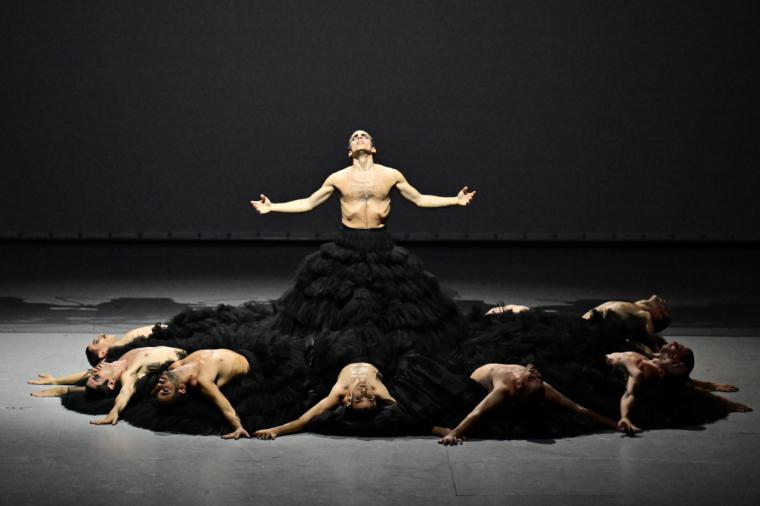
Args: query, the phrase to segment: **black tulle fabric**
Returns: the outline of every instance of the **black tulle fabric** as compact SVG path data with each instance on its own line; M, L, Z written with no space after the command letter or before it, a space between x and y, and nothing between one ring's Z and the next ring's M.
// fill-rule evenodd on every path
M370 362L379 369L398 404L380 406L373 416L361 416L343 408L322 415L309 426L310 431L332 434L378 436L428 433L433 425L454 426L487 394L481 386L467 377L472 370L486 363L536 364L547 382L572 399L614 419L619 418L619 400L625 384L625 375L606 366L604 355L616 351L650 349L662 344L646 335L641 321L594 318L587 320L534 311L485 317L477 311L465 318L452 299L443 294L435 277L425 271L420 260L403 248L395 246L386 230L353 230L343 228L336 239L305 258L298 269L293 285L278 301L185 310L170 320L165 328L156 325L151 336L109 352L109 361L138 346L175 346L191 353L199 349L228 348L247 356L252 371L222 389L249 431L274 426L295 418L329 391L342 367L353 362ZM137 391L121 417L133 425L154 430L202 434L221 434L231 431L217 408L197 394L170 408L161 407L149 394L165 366L139 380ZM570 436L598 429L588 419L543 405L525 406L510 404L483 419L471 432L472 436L507 438ZM635 421L645 428L701 424L727 415L723 406L683 386L654 386L644 390ZM64 396L64 406L87 414L107 413L114 400L98 398L83 393Z

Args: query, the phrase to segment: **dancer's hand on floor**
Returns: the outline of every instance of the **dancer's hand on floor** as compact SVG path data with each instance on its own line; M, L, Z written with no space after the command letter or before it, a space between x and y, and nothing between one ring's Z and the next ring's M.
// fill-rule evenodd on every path
M753 411L752 408L744 404L740 403L735 403L735 402L730 404L730 407L733 412L749 412Z
M722 384L716 383L714 386L715 391L722 392L735 392L739 391L738 387L735 386L730 384Z
M41 373L43 374L38 374L36 379L32 379L27 381L28 384L39 385L49 385L54 384L54 378L51 374Z
M118 422L118 415L113 414L109 413L107 416L101 419L90 421L90 424L97 425L108 425L106 424L116 425Z
M450 433L440 439L439 439L438 443L447 446L454 446L458 445L463 444L463 438Z
M241 437L250 438L250 436L248 432L242 427L241 427L228 434L222 436L223 439L233 439L237 440Z
M61 397L69 393L70 389L71 388L62 386L63 387L55 387L31 393L31 396L38 397Z
M618 423L618 429L627 434L633 434L640 433L641 429L639 428L626 418L621 418Z
M255 432L256 438L262 440L274 440L278 436L278 432L273 429L263 429Z

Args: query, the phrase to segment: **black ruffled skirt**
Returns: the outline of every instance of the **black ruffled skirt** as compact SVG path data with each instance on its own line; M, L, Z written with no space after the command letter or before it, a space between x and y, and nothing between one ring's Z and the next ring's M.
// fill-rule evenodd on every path
M339 409L320 418L309 429L332 434L390 435L427 433L432 425L454 426L487 393L467 376L472 370L486 363L536 364L547 382L578 403L616 420L626 378L603 363L605 353L638 349L641 343L652 346L635 322L589 320L538 312L464 318L451 298L443 294L435 277L425 271L420 260L401 247L396 247L385 229L357 230L343 228L334 242L325 244L302 261L291 288L279 299L271 303L250 302L237 306L185 310L168 322L167 328L155 327L152 335L109 352L109 361L135 347L165 345L192 351L207 348L228 348L248 356L252 372L222 389L250 432L294 419L328 392L342 367L353 362L369 362L379 368L399 405L385 406L369 419ZM230 430L217 408L198 396L170 409L163 409L148 395L158 379L159 371L144 377L122 418L135 425L155 430L217 435ZM472 435L487 437L558 437L592 431L596 428L587 419L543 406L528 408L507 406L475 427ZM686 390L656 389L645 394L648 409L642 408L636 421L645 428L704 423L726 415L725 407ZM66 407L88 413L106 413L113 401L73 393L62 399Z

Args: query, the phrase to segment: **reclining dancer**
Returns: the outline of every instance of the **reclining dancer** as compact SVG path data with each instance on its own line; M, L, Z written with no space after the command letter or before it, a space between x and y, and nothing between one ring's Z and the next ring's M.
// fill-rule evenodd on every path
M651 337L668 327L671 321L670 309L665 299L660 296L655 294L646 299L639 300L635 302L617 301L608 301L601 304L585 313L582 318L589 320L598 315L605 319L613 315L625 320L634 318L638 318L644 321L647 334Z
M484 365L473 371L470 377L481 385L488 393L485 397L457 426L441 438L438 442L444 445L455 445L462 444L464 435L483 415L511 400L519 400L530 404L537 403L543 400L560 408L587 416L602 427L617 430L618 426L613 420L586 408L567 398L548 384L543 382L542 376L532 364L525 366L510 364L498 364L494 363Z
M662 347L659 352L650 358L634 351L611 353L605 356L608 364L624 368L628 376L625 389L620 402L621 417L618 423L619 428L629 433L637 433L642 431L639 427L632 423L631 418L637 393L643 385L660 380L675 382L690 383L694 391L702 395L711 397L722 405L730 412L746 412L753 411L750 407L710 393L711 390L730 391L737 391L730 385L716 385L720 387L731 387L733 390L715 388L716 384L694 380L690 380L689 375L694 366L694 356L692 350L674 340Z
M660 350L668 345L665 340L655 334L668 326L671 321L670 309L666 300L658 295L652 295L647 299L643 299L635 302L615 301L608 301L601 304L585 313L582 318L586 320L590 320L596 317L607 319L613 316L626 320L634 318L638 318L645 322L645 328L648 335L655 338ZM738 388L733 385L706 381L693 378L687 379L692 385L708 391L737 392ZM485 315L491 315L509 312L518 313L531 310L526 306L510 304L503 306L495 307L489 310ZM650 359L657 358L660 353L643 344L637 342L636 347ZM691 356L692 368L694 363L693 353L686 348Z
M74 384L86 380L85 387L58 387L33 393L37 397L60 397L72 392L86 390L91 393L107 396L112 395L117 385L121 386L120 390L115 399L113 407L106 417L89 422L95 425L102 425L107 424L116 425L120 414L127 405L135 391L135 384L147 374L167 362L173 362L186 355L183 349L160 346L139 348L128 351L118 359L112 362L103 361L90 370L57 378L44 374L38 375L38 379L27 381L31 384L63 384L67 382Z
M233 428L233 432L223 435L224 439L237 439L241 437L250 438L249 433L244 429L234 408L219 389L234 379L249 372L251 368L247 359L242 355L227 349L213 349L196 351L173 363L168 370L162 373L153 392L161 403L171 403L187 394L189 388L196 388L213 402L222 412L225 418Z
M96 336L91 343L86 346L86 355L89 363L93 366L97 365L101 360L105 359L110 348L124 346L131 343L136 339L143 336L150 337L153 331L154 325L148 325L127 331L121 338L117 338L115 335L102 333ZM161 328L166 328L166 325L160 325Z
M324 413L341 405L358 412L374 412L378 406L378 401L393 404L397 402L382 382L382 378L377 368L373 364L360 362L346 365L340 372L336 382L327 396L312 407L297 419L277 427L255 431L256 438L264 440L273 440L280 436L302 431L310 422Z

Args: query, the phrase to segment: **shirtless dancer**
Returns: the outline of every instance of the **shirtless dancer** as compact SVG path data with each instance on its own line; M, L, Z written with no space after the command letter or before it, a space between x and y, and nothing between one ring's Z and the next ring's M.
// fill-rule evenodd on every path
M603 303L586 313L581 317L588 320L592 318L595 314L600 314L605 320L609 314L614 314L622 319L639 318L644 320L646 330L649 336L654 336L656 332L663 330L668 326L671 320L669 307L666 300L658 295L653 295L647 299L643 299L635 302L615 301L608 301Z
M592 318L595 314L599 314L604 319L613 314L623 319L640 318L646 322L647 333L651 336L655 336L655 333L667 327L670 321L670 310L666 300L657 294L635 302L615 301L607 301L586 312L581 318L588 320ZM738 388L734 385L711 382L690 378L688 380L692 385L708 391L737 392ZM530 310L527 306L511 304L492 308L485 315L499 314L506 312L518 313ZM661 355L645 346L641 345L643 349L652 359ZM693 368L694 358L691 350L675 342L678 347L684 348L690 355L691 367L689 371ZM667 342L659 336L663 347L667 346Z
M120 414L127 405L135 391L135 383L157 367L169 361L175 361L184 356L185 352L180 349L160 346L139 348L128 351L117 360L112 362L101 361L94 369L57 378L44 374L38 375L38 379L28 381L29 384L63 384L68 383L75 384L86 379L86 387L59 387L32 393L35 397L60 397L71 392L87 390L107 395L115 390L117 384L121 383L121 388L114 402L114 406L106 417L89 422L96 425L117 424Z
M631 422L631 414L634 406L636 393L642 385L648 382L669 377L677 378L685 376L684 381L690 381L696 392L716 398L731 412L746 412L753 411L750 407L710 393L711 390L728 391L734 391L739 390L729 385L721 385L695 380L689 380L688 376L694 365L693 353L690 349L674 341L662 347L659 353L650 358L636 352L619 352L606 355L607 364L623 366L628 374L625 392L621 398L620 405L621 417L618 423L620 429L629 433L638 433L642 430ZM719 387L730 387L734 390L714 388Z
M233 428L233 432L223 435L224 439L237 439L241 437L250 438L249 433L243 428L240 419L232 405L219 389L236 377L246 374L250 371L250 364L244 356L227 349L214 349L212 350L199 350L173 363L160 377L158 383L153 391L156 395L158 400L163 403L169 403L187 394L188 387L196 388L213 402L222 412L225 418Z
M149 337L152 333L153 325L149 325L130 330L120 338L110 334L99 334L86 348L86 355L89 362L93 367L106 357L108 352L111 347L117 347L126 345L132 342L137 338L142 336ZM161 328L166 328L166 325L160 325Z
M543 382L541 374L532 364L525 367L511 364L499 364L494 363L481 366L469 376L489 392L482 401L451 431L439 440L439 444L450 445L462 444L465 433L486 413L493 410L509 400L538 401L543 400L560 408L587 416L603 427L617 430L618 426L614 421L574 402L563 395L548 384Z
M277 437L302 431L311 421L324 413L341 405L349 409L360 410L376 410L378 399L391 403L397 403L382 382L378 369L370 363L351 363L343 368L329 394L297 419L277 427L259 430L255 434L256 438L266 440L273 440Z
M308 197L283 203L273 203L262 193L259 201L251 201L251 205L261 214L272 212L295 213L308 212L326 201L336 189L340 192L342 221L344 226L355 229L366 229L383 228L390 211L390 192L393 187L397 188L403 197L420 207L442 207L456 205L465 206L470 203L476 192L469 190L466 185L455 197L444 197L420 194L406 179L400 171L374 163L373 156L377 151L368 132L361 130L356 130L349 139L348 154L352 161L352 165L330 175L319 189Z

